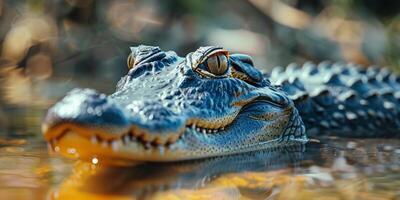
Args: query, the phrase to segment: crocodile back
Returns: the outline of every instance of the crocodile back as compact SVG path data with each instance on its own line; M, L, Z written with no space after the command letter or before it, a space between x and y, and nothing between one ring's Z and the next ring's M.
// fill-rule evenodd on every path
M307 132L310 136L323 135L333 135L353 137L391 137L400 135L400 78L386 68L373 67L365 68L351 64L323 62L317 65L312 63L306 63L302 66L292 64L285 68L279 67L274 68L268 75L274 85L279 85L287 93L294 102L306 126Z

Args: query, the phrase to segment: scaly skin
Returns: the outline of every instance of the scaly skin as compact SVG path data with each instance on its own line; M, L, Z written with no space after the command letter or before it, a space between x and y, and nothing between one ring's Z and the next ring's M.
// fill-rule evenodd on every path
M249 56L238 54L229 55L228 51L218 47L203 47L183 57L179 57L173 52L163 52L158 47L140 46L131 49L132 53L128 58L128 66L132 69L119 82L115 93L108 96L89 89L74 89L65 98L50 109L43 123L43 131L52 148L64 155L89 160L95 157L112 164L126 164L131 162L152 161L171 161L186 160L256 151L274 147L296 145L306 142L305 125L313 132L323 133L333 129L333 133L344 134L348 132L345 128L349 126L359 127L349 109L353 104L349 101L365 93L351 89L354 84L339 86L329 84L339 79L346 79L344 75L334 76L327 83L320 76L334 71L338 67L315 72L316 68L310 64L301 69L289 67L285 72L277 68L269 75L265 76L253 66L253 62ZM397 108L392 110L387 102L385 106L385 116L394 116L398 119ZM372 108L374 98L365 97L365 102L357 108ZM390 130L398 130L397 120L390 120ZM338 121L334 111L339 111L344 120ZM372 130L379 130L383 125L374 125ZM297 108L306 121L304 126ZM368 119L373 119L372 112L368 112L371 116L367 114ZM333 122L341 123L336 129ZM354 95L346 95L353 91Z
M259 150L277 146L304 143L306 139L304 126L293 103L284 92L278 89L254 67L250 57L237 54L229 55L228 51L215 47L203 47L183 58L178 56L173 52L163 52L158 47L140 46L132 49L132 53L128 60L128 64L131 68L127 75L120 80L115 93L108 96L89 89L74 89L62 100L50 109L43 123L44 135L54 149L65 155L87 160L99 156L101 161L113 164L124 164L131 161L168 161L185 160L234 154ZM227 69L216 75L208 71L208 59L215 59L215 56L225 56Z
M284 69L278 67L273 69L270 75L270 79L274 84L281 85L282 88L295 103L304 122L309 136L332 135L352 137L395 137L399 135L400 129L400 79L385 68L380 69L376 67L372 67L367 69L351 64L347 64L323 62L318 65L307 63L302 67L293 64Z

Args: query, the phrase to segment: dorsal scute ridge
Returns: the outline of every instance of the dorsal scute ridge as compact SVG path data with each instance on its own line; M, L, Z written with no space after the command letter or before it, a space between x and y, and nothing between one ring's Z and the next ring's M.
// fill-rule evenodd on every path
M300 80L299 77L289 77L288 82L289 80L289 83L298 88L299 88L299 89L304 91L305 89L304 85L303 84Z
M319 73L319 69L318 68L314 63L310 62L305 62L307 63L304 63L303 67L303 71L302 75L307 77L310 76L314 75Z
M289 76L289 74L293 74L298 73L301 69L299 65L295 63L292 63L287 66L285 71L287 75L288 74Z
M324 76L324 83L327 84L339 86L343 86L343 83L341 79L340 80L340 75L337 73L329 73Z
M344 92L340 94L339 94L337 98L339 102L343 102L355 100L358 96L358 94L353 90L349 90Z
M400 77L392 73L390 69L376 66L366 67L351 63L345 63L341 62L335 63L325 61L320 63L307 62L300 66L292 63L285 70L281 67L272 70L270 78L273 83L282 84L282 88L294 102L306 126L306 129L312 130L312 134L329 134L360 137L369 136L380 136L398 134L400 133Z
M275 80L276 80L283 75L284 71L284 68L280 66L276 66L278 67L274 67L271 72L270 75L270 79Z
M323 61L321 62L317 65L320 70L325 70L330 69L333 63L330 61Z

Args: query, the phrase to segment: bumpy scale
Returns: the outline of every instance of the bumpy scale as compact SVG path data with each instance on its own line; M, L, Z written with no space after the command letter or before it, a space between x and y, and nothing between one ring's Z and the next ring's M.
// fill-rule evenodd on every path
M398 106L400 98L399 87L399 78L385 69L372 68L365 70L359 67L337 64L322 63L317 66L307 62L302 68L292 64L285 69L277 67L269 74L263 74L255 68L251 57L241 54L232 54L220 47L202 47L184 57L179 57L173 51L164 52L159 47L141 46L131 48L132 52L128 57L129 73L118 82L115 93L108 96L89 89L75 89L50 109L43 123L43 133L53 150L70 157L76 157L86 160L106 161L112 164L123 164L140 161L168 161L185 160L228 155L308 142L305 131L312 135L329 134L364 137L373 136L394 136L399 129L399 114Z

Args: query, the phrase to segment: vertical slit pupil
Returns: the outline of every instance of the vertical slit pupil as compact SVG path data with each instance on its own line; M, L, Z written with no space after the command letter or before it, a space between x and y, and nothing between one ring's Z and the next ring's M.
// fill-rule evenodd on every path
M225 55L223 54L218 54L218 53L209 57L206 62L205 65L208 69L209 72L217 76L222 75L226 72L228 66L227 65L227 59Z
M217 72L220 73L221 73L220 70L220 65L221 67L220 61L220 57L217 55L215 55L217 59Z

